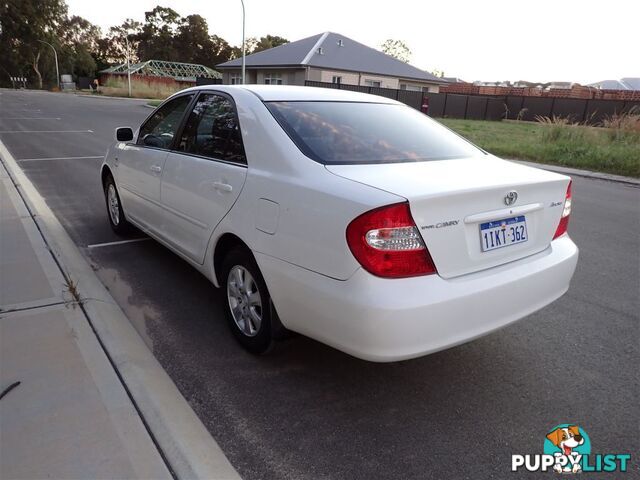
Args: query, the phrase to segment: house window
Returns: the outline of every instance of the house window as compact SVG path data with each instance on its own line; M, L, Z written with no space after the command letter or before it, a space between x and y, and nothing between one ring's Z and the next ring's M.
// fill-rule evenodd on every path
M271 85L281 85L283 84L282 79L282 75L279 73L269 73L264 75L264 84Z
M364 82L365 86L381 88L381 82L367 79L365 79Z
M342 76L333 76L332 79L332 83L337 84L341 84L342 82Z
M401 83L400 86L399 86L401 90L414 91L422 91L422 87L417 85L409 84L405 83Z
M240 74L231 74L230 77L230 84L233 85L237 85L242 84L242 75Z

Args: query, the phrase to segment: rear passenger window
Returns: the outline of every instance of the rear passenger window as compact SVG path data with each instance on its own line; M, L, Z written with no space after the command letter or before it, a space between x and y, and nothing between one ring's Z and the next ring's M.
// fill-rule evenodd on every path
M177 150L183 152L236 163L247 164L235 108L231 101L224 96L213 94L202 94L198 99L185 125Z
M157 148L169 148L178 129L187 108L194 95L184 95L169 101L157 110L147 122L141 127L137 143L139 144Z

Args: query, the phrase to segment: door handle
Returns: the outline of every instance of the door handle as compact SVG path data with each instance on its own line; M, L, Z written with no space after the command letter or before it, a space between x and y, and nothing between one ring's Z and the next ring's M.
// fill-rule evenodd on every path
M230 185L225 183L219 182L213 182L212 184L215 189L222 192L231 192L234 188Z
M160 166L156 165L151 165L150 168L151 171L154 172L158 173L162 171L162 168Z

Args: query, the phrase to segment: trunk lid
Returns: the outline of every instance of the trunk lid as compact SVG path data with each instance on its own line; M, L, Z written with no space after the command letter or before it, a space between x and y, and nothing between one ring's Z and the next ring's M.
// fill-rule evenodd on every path
M441 277L450 278L501 265L542 251L550 244L561 217L569 177L499 159L490 155L464 159L386 164L350 165L326 165L327 169L334 174L407 198L412 215ZM481 230L481 225L489 229L497 224L500 229L503 222L495 224L489 223L523 216L526 222L525 241L486 251L482 250L481 241L488 241L481 236L489 230ZM509 206L504 198L512 191L517 192L517 200Z

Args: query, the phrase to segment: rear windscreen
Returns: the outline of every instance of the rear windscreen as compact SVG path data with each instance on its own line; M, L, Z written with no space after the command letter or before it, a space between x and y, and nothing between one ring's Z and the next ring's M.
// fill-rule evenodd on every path
M291 101L287 102L267 102L266 106L302 152L309 157L323 164L343 164L411 162L469 157L484 154L481 150L425 115L408 106L392 104L344 102L312 102Z

